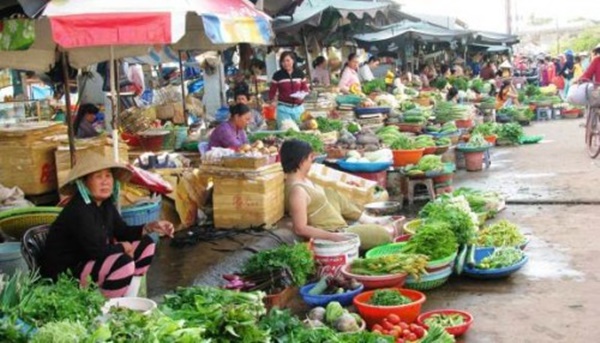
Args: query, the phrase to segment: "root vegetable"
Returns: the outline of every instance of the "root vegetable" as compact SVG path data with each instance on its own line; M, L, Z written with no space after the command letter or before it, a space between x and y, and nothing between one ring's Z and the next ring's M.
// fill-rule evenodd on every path
M325 308L321 307L315 307L309 312L308 317L310 320L322 322L325 320L325 312L326 312Z

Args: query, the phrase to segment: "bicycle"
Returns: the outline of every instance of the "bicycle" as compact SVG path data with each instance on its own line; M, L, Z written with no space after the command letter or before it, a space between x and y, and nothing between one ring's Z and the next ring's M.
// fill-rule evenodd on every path
M600 84L594 83L592 87L588 88L586 97L587 101L586 111L585 142L588 148L588 153L591 158L597 158L600 154L600 88Z

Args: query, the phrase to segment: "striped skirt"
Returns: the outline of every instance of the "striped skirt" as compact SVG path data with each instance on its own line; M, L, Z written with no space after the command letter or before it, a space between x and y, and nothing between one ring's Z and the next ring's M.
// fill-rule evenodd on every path
M156 246L154 240L149 236L144 236L140 241L136 241L131 243L135 249L133 258L123 253L113 254L101 259L89 261L83 265L78 274L82 286L86 285L90 277L99 287L104 296L108 298L112 298L121 297L125 295L134 276L143 276L148 270L151 264L155 251Z

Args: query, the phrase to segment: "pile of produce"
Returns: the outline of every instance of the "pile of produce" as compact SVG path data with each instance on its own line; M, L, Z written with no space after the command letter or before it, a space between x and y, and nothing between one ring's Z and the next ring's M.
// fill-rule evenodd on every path
M449 83L458 90L460 91L464 91L466 92L469 88L469 80L468 78L459 76L460 77L450 77L448 80Z
M403 322L399 316L395 314L390 314L385 318L380 323L373 325L372 332L384 337L389 336L393 337L395 343L406 343L410 342L429 343L451 343L455 342L454 337L445 331L443 327L434 324L429 327L429 331L426 332L425 328L415 323L410 324Z
M451 139L447 137L441 137L436 139L436 146L441 147L446 146L450 146L452 143Z
M347 279L342 276L338 276L334 277L330 276L323 276L308 293L310 295L324 295L341 294L355 290L356 290L363 285L354 279Z
M277 154L278 150L276 146L267 146L264 142L260 140L256 140L253 144L246 144L242 145L239 149L239 153L245 156L254 157L267 156L273 154Z
M476 266L476 268L485 270L502 268L509 267L521 261L525 256L523 251L518 248L511 247L497 248L492 254L482 259Z
M473 129L472 134L480 134L486 137L490 136L495 135L497 130L498 126L495 122L489 122L485 123L479 124Z
M444 101L436 104L434 111L434 115L437 122L445 123L450 121L459 120L463 120L468 118L468 108L465 106L453 103L453 102Z
M465 322L465 318L461 314L455 313L449 314L439 313L435 313L423 321L429 327L436 325L446 328L461 325Z
M442 222L428 222L419 227L415 234L411 236L403 251L407 253L420 254L427 256L432 261L447 257L453 254L457 251L458 245L457 240L454 234L450 229L448 225Z
M416 146L415 140L411 137L409 137L405 135L400 135L389 147L393 150L411 150L418 149Z
M445 89L448 84L448 82L446 78L442 76L439 76L431 82L430 85L435 88L439 90L441 90Z
M526 242L526 237L522 234L517 226L507 220L502 220L494 224L485 228L478 232L477 243L479 246L490 247L514 247L522 245Z
M480 78L476 78L476 79L471 80L470 85L470 89L471 89L479 93L484 93L485 91L485 82L481 79Z
M446 122L442 125L428 125L426 128L427 131L433 133L437 133L443 135L453 134L454 133L458 131L455 121L449 121L447 122Z
M486 213L493 216L500 210L504 200L503 196L495 192L489 191L484 191L463 187L457 189L450 195L442 195L443 198L451 196L455 197L458 196L464 196L468 202L472 211L476 213Z
M422 148L435 147L435 141L432 136L426 135L420 135L415 138L415 147L418 148Z
M442 160L441 156L433 155L427 155L422 157L416 165L412 165L405 168L406 175L411 176L419 176L425 173L430 172L440 172L444 170L444 164Z
M452 197L448 196L446 197L441 197L429 203L420 211L419 215L427 223L432 223L439 222L447 224L456 237L457 243L461 245L469 244L475 241L478 228L478 219L475 213L473 213L466 199L462 196Z
M300 286L306 284L309 277L315 272L315 268L311 252L306 244L295 244L291 245L284 245L274 249L261 251L255 254L246 262L242 268L242 274L245 275L257 274L279 270L283 268L287 269L291 272L294 284Z
M402 136L406 136L400 132L398 127L396 126L386 126L382 128L381 128L376 131L376 134L381 141L381 142L387 146L391 146L396 140Z
M419 108L414 108L403 112L402 116L403 120L404 123L417 124L424 124L428 122L430 115L431 114L427 111L423 110Z
M508 143L516 145L519 144L521 138L524 134L524 130L523 130L522 126L517 123L505 123L507 124L500 125L497 130L498 140L507 142Z
M486 148L490 147L490 143L485 140L484 136L478 133L476 133L471 136L469 140L464 146L465 147L471 149L479 149Z
M410 275L417 279L419 279L422 274L426 273L425 267L426 267L428 260L427 256L416 254L409 254L397 253L399 254L394 254L377 257L360 259L362 258L355 259L351 264L351 273L358 275L364 275L371 276L397 274L405 273Z
M320 137L314 134L295 131L293 130L288 130L283 137L287 139L296 139L307 142L312 148L315 153L324 153L325 149L324 144Z
M331 119L323 117L317 117L315 120L318 126L319 131L323 133L334 132L334 131L338 132L342 130L344 127L344 125L341 120L335 119Z
M327 326L323 323L326 310L322 308L318 310L313 309L309 315L309 320L304 323L294 316L287 310L272 309L268 315L262 318L259 325L261 329L269 331L273 342L283 343L288 342L334 343L394 343L393 337L383 336L365 331L349 333L340 333L333 329ZM314 327L319 324L315 320L319 320L323 325Z
M223 278L228 281L224 288L232 290L236 290L248 292L257 291L262 291L268 294L275 294L279 293L289 286L293 286L292 273L286 268L280 268L241 276L233 274L227 274L223 275Z
M385 80L381 79L376 79L362 83L362 89L363 93L368 95L374 92L380 92L385 91L387 87L385 83Z
M413 302L412 299L405 296L399 291L396 289L379 289L374 292L368 303L374 306L396 306L409 304Z
M346 157L347 157L346 162L355 163L368 163L387 162L391 162L393 159L393 155L389 149L379 149L381 150L366 152L361 155L360 151L352 150L348 151Z
M329 326L339 332L344 333L348 333L357 332L364 323L362 318L358 314L351 313L347 310L338 302L330 302L326 308L320 307L316 307L311 310L308 315L307 326L311 328L317 328L325 326Z

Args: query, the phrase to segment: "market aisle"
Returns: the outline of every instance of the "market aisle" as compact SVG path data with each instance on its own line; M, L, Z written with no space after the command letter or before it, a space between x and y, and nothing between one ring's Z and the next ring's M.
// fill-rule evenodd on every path
M600 295L598 291L600 272L595 263L599 250L600 239L596 231L600 220L600 204L571 206L534 204L539 201L574 202L584 201L599 202L600 198L600 161L592 161L587 157L583 143L583 129L578 126L583 120L569 121L565 120L536 124L526 130L528 134L544 134L546 139L541 145L496 149L491 171L480 173L460 173L458 185L503 191L510 199L532 203L523 205L511 205L497 218L510 220L520 226L532 238L527 250L530 261L521 271L507 280L493 281L479 281L455 276L451 282L439 289L428 292L428 299L423 310L438 308L456 308L469 310L476 318L473 328L462 341L473 342L597 342L600 332L596 319L600 316Z

